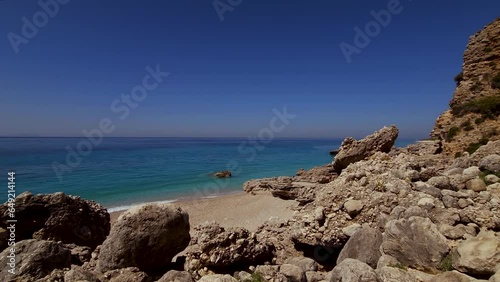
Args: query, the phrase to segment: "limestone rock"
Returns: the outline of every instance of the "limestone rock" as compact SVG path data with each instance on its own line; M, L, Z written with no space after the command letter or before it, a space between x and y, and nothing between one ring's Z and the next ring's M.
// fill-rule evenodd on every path
M193 279L190 273L185 271L181 271L171 270L164 274L157 282L193 282Z
M100 282L100 281L95 274L82 268L78 266L75 266L69 271L65 273L64 277L64 281L67 282L79 282L83 281L92 282Z
M480 175L481 174L481 170L476 166L473 166L463 170L463 175L467 176L476 177Z
M475 237L464 241L458 245L452 256L454 268L464 273L482 275L493 275L496 271L500 270L500 239L491 231L482 231Z
M499 41L500 27L500 19L497 19L469 38L468 44L463 56L462 73L456 77L457 86L450 104L450 110L445 111L436 121L435 126L430 136L438 138L443 144L443 153L452 157L457 153L463 153L472 143L478 143L486 135L491 141L499 140L500 125L498 117L493 115L488 118L486 114L482 114L469 108L470 103L479 103L486 97L493 97L499 95L500 89L493 87L492 80L498 73L498 68L496 67L500 62L500 45ZM476 124L475 120L481 120L480 124Z
M448 271L435 276L428 282L467 282L478 281L471 277L456 271Z
M295 258L290 258L285 261L285 264L288 264L293 265L298 267L304 271L304 272L311 271L316 271L318 268L318 263L312 259L311 258L301 257L293 257Z
M229 275L213 274L215 275L210 275L204 276L197 282L238 282L238 280L233 277Z
M375 268L377 267L377 263L381 255L380 250L380 246L382 242L382 234L379 230L372 228L368 226L364 226L358 231L349 239L347 243L341 251L337 260L337 264L348 258L356 259L369 265L370 267Z
M416 277L412 276L408 271L393 267L383 267L381 268L376 270L376 272L381 282L419 282Z
M339 150L339 152L335 157L333 164L334 169L339 172L346 168L349 164L368 158L376 152L389 152L393 146L398 136L399 131L395 125L389 127L385 127L368 136L363 139L358 141L353 138L346 138L343 142Z
M137 267L143 271L152 271L166 267L171 261L174 256L186 248L189 243L190 239L189 231L190 227L188 214L180 209L171 205L163 204L146 204L129 210L120 216L114 225L108 238L104 241L99 253L97 269L103 272L109 270L130 267Z
M25 192L17 196L16 200L16 240L33 239L60 241L64 243L73 243L82 246L87 246L93 249L104 241L110 230L110 217L106 209L94 202L81 199L80 197L70 196L60 192L58 193L44 195L40 194L36 196L29 192ZM8 218L8 206L4 204L0 206L0 228L6 228ZM6 247L6 241L0 239L0 251Z
M479 165L481 169L490 171L491 172L496 173L500 173L500 155L494 154L496 155L490 155L485 157L480 161Z
M193 272L202 267L221 269L229 269L234 266L243 267L271 261L275 250L273 245L268 242L261 241L259 242L254 234L243 228L232 228L224 229L216 223L209 223L196 227L190 247L186 252L186 258L185 269Z
M336 266L329 275L329 281L332 282L378 282L377 276L374 270L368 265L364 263L354 259L346 259Z
M355 217L356 215L360 213L364 206L362 202L358 200L348 200L344 205L345 210L351 217Z
M279 272L285 276L287 280L287 281L294 282L306 282L306 276L304 271L299 267L294 265L288 264L282 264L280 268Z
M470 180L466 183L466 185L467 189L477 192L486 191L486 186L483 180L478 178Z
M33 281L37 279L42 278L50 274L53 270L66 268L70 266L71 260L71 254L69 250L65 248L59 243L50 241L31 239L17 242L15 246L15 258L16 262L15 267L16 271L15 275L10 274L8 264L10 261L10 248L5 249L0 255L0 262L2 266L0 273L0 281L9 281L16 279L16 281Z
M394 257L403 264L417 269L434 271L442 260L449 251L446 239L438 230L435 224L432 223L430 219L419 217L411 217L408 219L392 220L387 223L384 234L381 249L383 253Z
M147 282L151 281L151 279L148 275L148 274L139 270L138 268L134 267L126 267L128 268L117 269L109 271L108 271L103 275L110 280L108 281L110 282Z

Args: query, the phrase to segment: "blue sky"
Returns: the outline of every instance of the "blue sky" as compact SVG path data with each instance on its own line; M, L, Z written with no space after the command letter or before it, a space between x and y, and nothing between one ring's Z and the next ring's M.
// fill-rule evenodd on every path
M460 1L400 0L401 13L393 14L390 22L348 63L339 46L343 41L354 46L355 26L363 29L373 18L370 12L386 9L390 1L262 0L220 0L224 5L239 4L224 13L222 22L211 1L179 0L122 1L74 0L59 5L59 10L25 43L19 43L17 55L9 39L9 32L22 37L23 16L30 20L43 8L35 1L3 0L0 4L0 77L1 113L0 136L81 136L81 130L97 128L100 120L108 116L117 128L107 136L157 136L244 137L257 134L260 129L268 126L274 108L281 109L286 106L289 112L298 115L279 137L329 137L340 138L350 134L360 138L384 125L397 124L403 138L425 138L431 129L437 116L447 108L455 87L453 77L461 70L462 56L468 37L499 16L500 1ZM141 83L148 66L158 66L170 75L121 121L110 109L112 102Z

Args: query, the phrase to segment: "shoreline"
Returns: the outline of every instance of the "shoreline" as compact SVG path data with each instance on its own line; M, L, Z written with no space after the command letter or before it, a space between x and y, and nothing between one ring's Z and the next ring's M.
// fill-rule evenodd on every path
M242 191L221 194L212 198L202 198L184 199L169 203L186 211L189 215L190 227L194 227L204 223L216 221L224 228L239 227L243 226L251 231L256 231L261 224L270 219L274 219L285 220L292 219L294 211L293 208L298 206L298 202L291 200L285 200L274 197L269 193L250 194ZM126 210L109 212L112 226L121 214L127 211Z

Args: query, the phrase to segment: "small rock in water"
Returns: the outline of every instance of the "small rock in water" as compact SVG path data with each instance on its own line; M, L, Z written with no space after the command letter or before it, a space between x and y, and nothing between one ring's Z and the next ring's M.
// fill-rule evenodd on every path
M214 176L218 178L227 178L231 177L231 172L227 170L223 171L222 171L214 173Z

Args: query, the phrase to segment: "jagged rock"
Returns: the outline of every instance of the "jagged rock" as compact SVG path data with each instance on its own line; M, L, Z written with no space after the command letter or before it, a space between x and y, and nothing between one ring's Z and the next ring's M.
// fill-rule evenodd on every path
M399 131L395 125L389 127L385 127L368 136L363 139L358 141L350 137L345 139L340 147L339 152L335 157L333 164L334 169L339 172L346 168L349 164L368 158L376 152L389 152L393 146L398 136Z
M500 62L500 45L499 41L500 27L500 19L497 19L469 38L468 44L463 56L462 72L456 76L457 87L450 103L450 110L445 111L437 120L431 136L440 139L443 143L443 154L453 157L455 154L464 152L471 144L476 143L486 136L491 140L499 140L500 125L498 117L492 116L488 119L484 113L479 113L475 110L471 110L471 104L481 103L485 97L494 97L500 94L500 90L493 87L492 79L487 76L499 74L497 66ZM483 121L478 125L473 122L479 119ZM465 126L468 122L469 126Z
M286 177L282 176L282 177L251 180L244 183L243 187L245 192L250 193L270 192L273 196L288 200L295 200L300 203L305 204L314 201L316 190L321 184L306 182L296 182L293 177Z
M190 248L187 250L186 257L185 269L194 272L200 268L206 267L216 269L228 269L235 266L243 268L245 266L254 265L265 262L269 262L273 259L274 246L267 242L259 242L254 234L243 228L228 228L227 230L221 227L216 223L210 223L196 227Z
M210 275L204 276L197 282L238 282L238 280L233 277L229 275L213 274L215 275Z
M285 276L287 280L285 281L296 282L306 282L306 276L304 271L299 267L294 265L288 264L284 264L280 266L279 272Z
M466 226L462 224L459 224L455 226L451 226L446 224L444 224L439 227L439 230L445 237L453 240L462 239L466 237L466 235L475 236L476 234L476 229L472 226Z
M193 282L193 279L190 273L185 271L182 271L170 270L161 277L157 282Z
M346 259L336 266L329 275L329 280L327 281L334 282L378 282L377 276L374 270L368 265L364 263L354 259Z
M449 251L446 239L438 230L435 224L432 223L430 219L419 217L411 217L408 219L402 219L389 221L385 227L385 231L381 248L383 253L394 257L400 262L414 268L424 270L435 271L441 261Z
M477 192L486 191L486 186L483 180L478 178L470 180L466 183L466 185L467 189Z
M134 267L126 267L128 268L117 269L109 271L107 271L104 275L108 280L109 278L109 282L149 282L153 279L150 278L147 273L140 271L138 268Z
M164 268L169 264L174 256L186 248L190 240L189 232L190 228L188 214L180 209L168 204L146 204L129 210L121 215L114 224L109 236L101 246L98 258L97 269L103 272L110 270L128 267L137 267L143 271L152 271Z
M481 169L489 171L495 173L500 173L500 155L495 155L497 154L493 155L490 155L485 157L480 161L479 166Z
M79 282L83 281L90 282L101 282L101 280L93 273L82 268L78 266L73 266L72 269L65 273L64 277L64 281L67 282Z
M442 198L442 194L441 190L424 182L419 181L414 183L414 190L419 191L432 196L435 198L440 199Z
M12 260L7 256L11 255L10 248L5 249L0 255L0 262L2 266L0 273L0 281L31 281L42 278L50 274L55 269L61 269L69 267L71 262L71 252L61 244L56 242L32 239L17 242L15 246L15 266L16 274L14 275L8 272L10 268L8 264Z
M500 270L500 239L491 231L482 231L476 237L468 239L459 244L453 254L453 267L462 272L474 275L474 274L481 275L493 275L496 271Z
M303 182L318 183L323 184L328 183L334 180L338 176L331 164L328 164L323 166L315 167L309 170L300 170L293 179L296 182Z
M348 241L340 253L337 260L337 264L341 263L345 259L349 258L358 260L367 264L373 268L377 268L377 263L381 255L380 250L380 246L382 242L382 234L379 230L372 228L368 226L363 226L360 230L355 233Z
M87 246L93 249L104 241L110 230L110 217L107 211L100 205L92 201L83 200L79 197L65 195L64 193L47 194L45 195L40 194L35 196L28 191L17 196L16 200L16 211L15 216L17 221L16 228L16 240L33 239L60 241L64 243L73 243L82 246ZM0 228L6 228L8 225L7 220L9 219L8 206L4 204L0 206ZM6 247L6 241L0 240L0 251Z
M74 244L64 244L64 247L70 250L71 252L71 263L74 265L82 265L86 262L90 261L92 252L90 248L88 247L82 246L78 246Z

